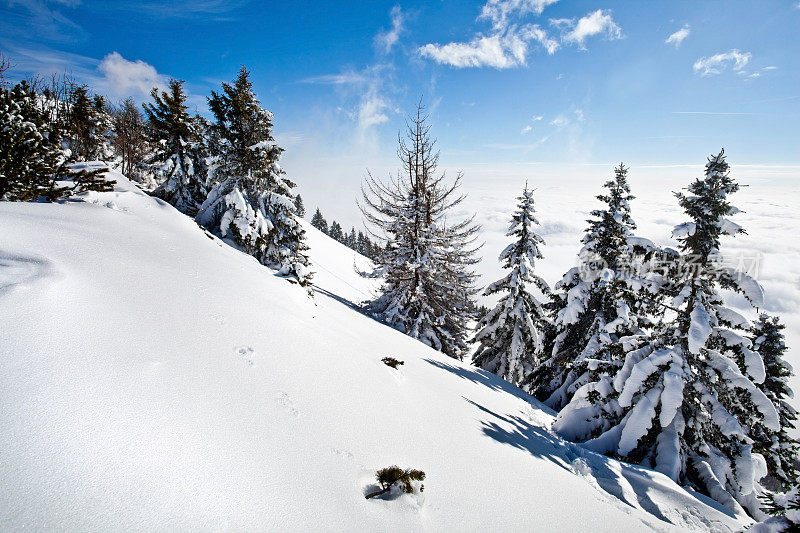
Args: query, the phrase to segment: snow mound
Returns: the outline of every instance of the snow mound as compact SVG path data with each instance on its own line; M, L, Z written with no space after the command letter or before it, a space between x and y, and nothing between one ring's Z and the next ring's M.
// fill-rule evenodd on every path
M355 272L371 268L367 260L307 226L317 290L313 299L251 258L229 247L165 203L145 195L121 175L111 173L118 186L112 193L90 193L56 204L0 203L0 375L0 522L4 529L131 530L187 530L374 531L513 530L538 531L739 530L745 527L714 502L683 490L663 475L608 459L555 437L549 430L553 414L522 392L494 376L448 358L360 313L352 302L367 299L377 285ZM426 471L425 492L420 494L365 500L376 470L393 464ZM380 362L387 355L405 362L395 370Z

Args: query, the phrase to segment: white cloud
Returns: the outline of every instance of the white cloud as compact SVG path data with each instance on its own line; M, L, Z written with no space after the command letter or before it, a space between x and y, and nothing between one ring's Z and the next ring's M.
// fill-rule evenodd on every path
M765 68L764 66L762 70L776 70L779 68L775 66L766 66Z
M489 36L478 35L469 42L452 42L444 45L428 44L421 47L418 51L423 57L427 57L441 64L446 64L458 68L487 66L502 69L524 65L527 48L526 43L516 35L504 36L497 34Z
M676 49L679 48L683 41L689 36L691 32L690 28L688 24L686 24L680 29L671 34L665 41L665 44L670 44L674 45Z
M559 127L563 127L569 124L570 122L569 118L565 115L564 114L560 114L554 118L549 124L553 126Z
M590 37L604 33L607 39L613 40L622 38L622 30L614 21L610 10L606 10L598 9L597 11L587 14L576 22L568 20L560 19L556 21L550 21L557 25L571 28L563 37L564 42L573 43L585 49L585 40Z
M387 122L389 118L386 112L389 108L389 102L380 95L376 89L371 89L363 96L358 108L357 118L359 127L362 131L374 126Z
M546 50L549 55L553 55L560 47L558 41L548 36L545 30L544 30L537 25L530 25L523 28L520 35L525 39L532 40L537 42Z
M586 38L603 33L609 40L622 38L622 29L614 22L610 10L598 10L578 19L551 19L549 23L561 32L561 42L537 24L520 24L523 17L530 14L540 15L548 5L554 4L559 0L487 0L478 19L490 19L493 27L489 33L476 33L470 40L443 44L431 43L421 46L418 50L419 54L440 63L458 68L479 67L489 67L504 69L526 65L531 44L536 43L551 56L565 43L576 44L583 49Z
M321 85L348 85L364 83L367 81L366 77L361 73L350 71L344 73L315 76L299 80L297 83Z
M527 65L530 42L538 42L551 56L560 46L557 41L549 37L545 30L534 24L520 27L512 26L504 33L497 33L490 35L477 34L473 39L467 42L453 42L442 45L436 44L428 44L419 48L420 55L433 60L441 64L446 64L457 68L474 67L491 67L499 69L503 69Z
M532 117L533 122L534 121L539 121L543 120L544 117L541 115L536 115Z
M489 0L482 8L479 18L486 18L491 20L493 28L497 30L505 30L508 26L510 17L518 18L529 14L540 15L548 5L555 4L558 0Z
M733 49L728 52L715 54L715 55L698 59L693 66L694 71L698 73L702 76L716 75L720 74L728 68L732 64L733 71L741 71L749 62L753 55L748 52L741 52L737 49Z
M526 134L532 131L532 127L531 125L527 125L521 130L521 134Z
M392 25L391 29L385 32L378 33L375 37L375 45L384 53L390 52L393 46L398 42L400 34L404 31L404 25L406 18L399 5L395 5L392 9L390 13Z
M158 73L155 67L141 60L131 61L125 59L117 52L112 52L104 57L98 66L98 70L103 74L107 90L114 95L121 96L136 93L148 95L153 87L164 88L167 82L167 77Z

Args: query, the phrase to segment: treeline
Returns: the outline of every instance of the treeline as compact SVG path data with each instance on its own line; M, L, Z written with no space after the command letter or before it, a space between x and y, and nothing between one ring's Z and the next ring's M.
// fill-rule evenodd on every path
M361 231L356 232L353 226L349 232L344 232L341 225L336 221L332 221L330 226L322 214L318 207L311 219L312 226L344 245L364 256L374 260L378 257L381 251L380 247L374 244L367 234Z
M368 176L360 203L365 219L383 240L375 260L386 276L380 294L365 307L376 318L453 357L464 358L473 344L472 363L526 390L559 413L552 428L563 437L601 453L662 472L675 481L709 496L736 513L762 519L788 501L765 488L796 492L798 476L795 466L799 443L788 435L798 416L786 400L792 396L788 381L792 369L783 359L786 349L780 319L761 313L754 324L725 304L722 290L740 294L757 309L763 305L763 290L747 270L723 261L720 238L745 232L729 218L740 212L730 201L740 187L730 175L724 151L709 158L704 174L675 197L687 220L674 228L678 249L662 247L636 234L626 167L620 165L597 198L601 206L591 212L577 265L553 287L536 274L536 263L543 259L547 245L537 231L533 192L526 186L518 200L508 234L513 240L499 255L507 275L488 286L483 294L498 297L497 305L479 314L474 302L477 227L470 218L459 220L447 215L464 199L458 191L461 175L450 181L437 170L438 154L422 109L418 109L397 149L403 171L383 182ZM469 325L477 318L478 326L474 335Z
M725 263L720 247L720 237L744 233L744 229L728 218L739 212L730 199L740 186L731 178L724 151L709 158L703 175L675 196L687 219L673 230L679 249L657 247L652 241L637 235L629 204L634 199L627 181L627 169L621 164L598 197L601 207L592 211L577 262L552 289L535 272L536 261L543 259L544 241L538 234L532 192L526 187L519 199L508 235L515 239L499 256L508 274L487 288L485 295L500 295L498 304L479 320L473 363L528 391L558 413L553 431L590 449L661 472L677 482L708 495L737 514L763 519L765 510L773 513L781 500L766 488L796 492L798 443L789 434L798 416L786 399L793 397L788 382L792 369L783 359L786 349L780 319L761 313L754 324L723 303L722 290L738 293L756 309L763 304L764 292L746 268L759 260L754 256Z
M303 229L298 220L303 201L294 193L295 185L278 163L282 150L272 136L272 113L262 108L252 88L249 71L243 66L232 83L223 83L220 92L213 91L207 99L212 120L189 114L183 80L170 80L166 92L153 88L150 101L139 108L131 98L113 106L85 85L76 83L67 76L22 81L11 87L3 77L9 63L0 56L0 118L4 127L0 129L0 200L51 200L86 190L111 190L114 184L101 176L109 169L75 170L76 161L98 161L138 182L153 195L168 202L219 237L256 258L290 280L308 288L312 279Z

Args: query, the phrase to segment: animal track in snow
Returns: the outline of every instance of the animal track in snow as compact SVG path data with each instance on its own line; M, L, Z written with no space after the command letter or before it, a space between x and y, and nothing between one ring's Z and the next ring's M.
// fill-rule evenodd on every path
M254 366L254 360L255 352L253 348L249 346L239 346L235 347L235 351L239 357L241 357L249 367Z
M276 401L278 405L282 407L292 416L298 416L299 413L297 409L295 408L290 396L285 392L281 392Z

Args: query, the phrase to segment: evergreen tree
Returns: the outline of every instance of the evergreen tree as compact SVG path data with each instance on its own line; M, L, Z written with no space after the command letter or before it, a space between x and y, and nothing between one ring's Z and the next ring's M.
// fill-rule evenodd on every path
M514 384L521 384L532 370L542 349L542 331L547 322L542 304L527 290L530 285L534 285L545 295L550 293L549 287L545 281L534 273L535 260L543 258L539 246L545 243L532 227L539 224L535 217L533 191L529 191L526 184L506 236L513 236L516 240L503 250L499 258L505 270L511 270L505 277L490 285L483 294L487 296L499 293L504 293L497 305L480 320L474 342L480 343L473 357L473 364L491 372Z
M173 80L169 81L169 92L159 91L155 88L150 92L154 103L144 103L144 109L148 119L148 129L150 140L155 148L149 162L159 176L161 184L153 191L153 195L163 199L190 216L195 216L206 197L204 182L206 178L205 152L195 120L187 113L186 95L183 89L183 80Z
M351 231L347 234L346 239L346 245L351 248L351 249L356 250L357 246L357 239L355 229L354 227L351 227Z
M344 234L341 226L336 220L331 223L330 229L329 236L340 243L344 243Z
M419 105L416 115L409 120L407 140L399 139L398 153L404 170L384 184L369 176L364 186L362 212L368 222L384 235L387 245L375 262L386 272L382 295L368 305L368 311L384 322L452 357L461 358L467 349L467 322L473 317L475 289L472 267L476 262L475 235L479 229L472 218L451 224L446 215L465 199L457 193L462 177L460 173L451 185L446 182L444 174L437 174L438 154L434 149L435 142L429 138L429 127Z
M275 144L272 134L272 114L261 107L252 89L248 71L243 66L233 84L222 83L222 93L213 92L208 102L215 121L209 127L209 142L214 152L214 185L196 217L200 223L215 230L264 264L278 269L280 274L307 286L311 283L305 232L297 219L292 191L295 186L277 162L283 150Z
M73 87L69 97L66 133L65 140L72 153L72 159L78 161L108 160L111 154L110 141L112 126L111 119L107 111L105 99L99 95L91 95L87 85Z
M630 215L630 202L633 198L627 180L627 168L621 164L614 169L615 177L604 184L607 192L595 197L605 204L605 208L592 211L579 256L580 266L570 269L556 285L557 291L549 305L556 315L547 348L548 356L536 367L524 387L553 409L559 410L565 406L579 387L614 367L622 365L622 340L643 333L641 329L647 320L640 294L645 288L636 271L645 248L652 249L652 242L634 237L635 224Z
M626 352L624 363L612 378L607 376L583 386L559 416L553 428L565 437L586 442L586 447L658 470L678 482L691 485L741 515L744 507L753 517L760 517L757 480L763 476L747 429L760 425L777 432L781 426L774 405L754 384L759 365L754 361L743 374L736 362L737 352L752 360L760 357L748 349L749 341L735 331L734 325L743 321L739 315L724 306L719 290L725 288L739 291L751 301L758 302L763 296L757 283L745 274L720 266L720 236L740 234L743 230L725 217L739 212L727 199L740 188L730 176L724 152L709 158L704 178L696 180L688 188L690 194L676 193L679 203L691 220L678 226L673 233L680 243L681 255L666 269L661 291L671 298L670 311L644 344L638 343ZM593 401L592 396L606 397L606 402Z
M46 115L39 105L39 97L30 85L23 81L10 89L0 87L0 142L0 200L15 201L35 200L41 197L50 200L76 192L88 190L105 191L113 189L114 182L104 180L100 175L105 169L73 172L67 164L69 152L63 149L58 135L49 128ZM73 181L72 187L57 183Z
M311 225L327 235L329 233L328 224L321 213L318 207L312 217Z
M756 448L766 459L769 474L777 480L784 490L798 485L798 475L794 462L798 456L798 442L789 436L788 431L794 428L798 413L787 403L787 398L792 398L793 394L788 382L792 374L792 368L783 358L786 348L782 331L785 327L777 317L772 317L762 313L752 328L750 337L754 351L760 355L764 368L764 380L755 384L772 402L780 418L780 431L774 431L762 426L754 428L759 431Z
M294 201L296 215L300 218L304 218L305 214L305 208L301 196L298 194L295 198L295 203Z

